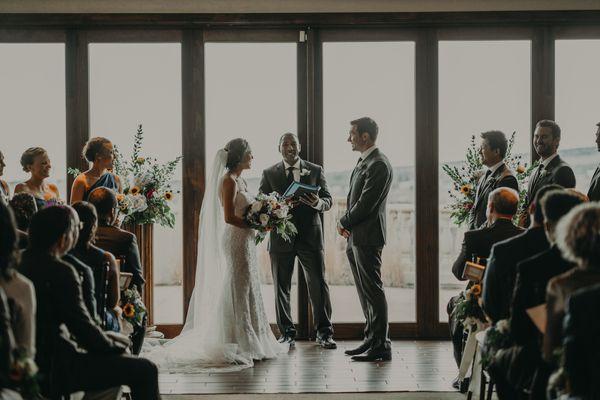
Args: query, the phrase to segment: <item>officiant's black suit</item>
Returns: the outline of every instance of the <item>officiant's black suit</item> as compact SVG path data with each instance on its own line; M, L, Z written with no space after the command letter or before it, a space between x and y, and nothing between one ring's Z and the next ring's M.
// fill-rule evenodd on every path
M275 232L271 232L268 247L270 256L276 296L276 311L278 327L282 335L294 338L297 333L291 316L290 297L290 292L295 260L297 256L304 273L309 293L317 335L321 338L330 337L333 333L331 321L331 304L328 286L324 276L325 265L324 260L323 241L322 212L330 210L332 202L322 167L304 160L300 160L300 183L315 185L320 187L318 195L322 201L320 210L301 204L291 210L292 220L298 231L297 235L288 242ZM261 192L267 194L274 192L283 194L294 179L292 174L287 172L282 161L263 171L260 187ZM303 176L302 171L311 171Z
M386 203L393 176L392 168L386 156L378 149L374 149L365 159L360 161L354 169L351 176L349 192L347 198L347 210L340 220L341 226L350 232L346 251L357 289L360 302L366 320L365 333L365 342L369 343L372 348L389 348L388 327L388 309L383 284L381 277L382 251L386 241Z

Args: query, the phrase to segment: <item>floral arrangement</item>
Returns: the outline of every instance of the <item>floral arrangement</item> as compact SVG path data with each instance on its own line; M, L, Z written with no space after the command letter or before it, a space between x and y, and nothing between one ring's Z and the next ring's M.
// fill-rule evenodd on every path
M486 333L484 345L485 351L482 351L482 355L481 362L484 369L488 368L492 362L497 351L501 349L509 347L512 343L510 335L510 324L508 320L504 319L499 321L488 329Z
M274 192L268 195L260 193L255 197L255 201L247 208L245 215L245 220L251 228L258 230L255 240L256 246L265 239L267 233L275 229L278 234L286 241L291 241L291 237L297 235L297 230L295 226L291 221L292 217L289 212L290 208L288 200L285 199Z
M466 329L478 323L487 323L486 318L483 311L480 306L478 300L481 295L482 290L480 284L474 284L462 293L459 300L456 304L455 311L457 319L461 321L463 325Z
M121 306L123 311L122 315L123 315L124 320L135 326L142 326L143 320L145 316L147 311L145 306L137 289L134 288L130 289L126 289L123 293L121 299Z
M455 166L444 164L442 168L452 182L452 187L448 192L450 195L450 204L446 207L451 213L451 219L458 227L468 222L471 209L474 207L476 194L475 189L479 180L484 173L484 169L476 142L475 134L473 135L469 146L466 153L466 159L461 166ZM537 162L528 167L524 161L522 155L513 155L512 153L516 132L513 132L508 142L507 152L504 160L508 168L515 172L520 189L519 198L519 211L514 218L520 215L525 203L527 183L532 172L537 166Z
M38 368L34 360L30 357L29 357L24 349L20 349L15 352L14 360L9 375L11 386L18 390L22 394L24 398L35 398L39 395L40 389L38 382Z

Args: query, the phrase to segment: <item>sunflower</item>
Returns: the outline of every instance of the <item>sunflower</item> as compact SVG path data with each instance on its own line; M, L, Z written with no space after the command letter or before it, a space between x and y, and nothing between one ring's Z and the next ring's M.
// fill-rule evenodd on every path
M462 186L461 185L460 192L464 195L469 195L471 192L472 188L470 184L466 184Z
M133 318L135 315L135 308L133 304L129 303L127 303L123 308L123 313L125 317L129 318Z
M118 193L116 197L118 202L122 202L125 198L125 195L121 193Z
M136 160L137 163L139 164L143 164L145 162L145 158L143 157L138 157Z
M481 286L478 284L476 284L472 286L470 290L472 295L477 296L479 296L481 293Z
M170 191L166 191L164 195L165 199L169 201L173 199L173 193Z
M136 186L134 186L130 189L130 193L133 195L135 195L139 193L140 192L140 188Z
M516 169L516 172L520 174L524 173L526 171L525 166L521 165L518 165Z

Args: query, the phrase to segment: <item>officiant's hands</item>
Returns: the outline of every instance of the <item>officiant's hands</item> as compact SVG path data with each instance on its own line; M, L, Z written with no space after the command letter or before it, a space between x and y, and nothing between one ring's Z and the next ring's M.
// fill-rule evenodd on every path
M319 197L317 194L311 193L306 193L299 197L299 201L304 204L310 207L316 207L319 202Z

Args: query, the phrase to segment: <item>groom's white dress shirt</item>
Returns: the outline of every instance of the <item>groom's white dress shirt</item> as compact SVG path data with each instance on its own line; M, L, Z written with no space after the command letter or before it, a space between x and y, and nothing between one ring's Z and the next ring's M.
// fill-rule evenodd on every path
M283 161L285 170L286 170L286 176L289 176L289 168L293 166L294 181L299 182L300 180L301 167L300 164L300 159L298 159L296 163L293 165L288 164L285 160ZM311 207L319 211L323 211L324 204L323 200L319 198L317 203L313 206Z

